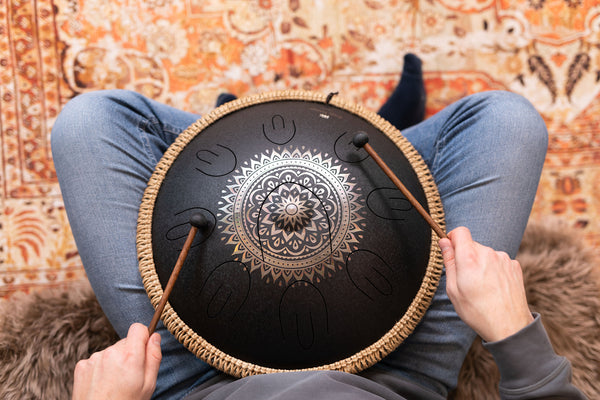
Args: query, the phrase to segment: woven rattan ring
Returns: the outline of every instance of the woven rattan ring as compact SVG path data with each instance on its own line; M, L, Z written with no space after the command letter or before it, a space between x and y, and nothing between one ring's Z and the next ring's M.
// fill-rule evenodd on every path
M152 304L156 308L190 231L190 218L201 216L204 227L197 232L161 316L164 325L184 346L207 363L233 376L307 369L332 369L355 373L375 364L402 343L422 318L437 287L443 267L436 233L364 150L352 142L357 132L368 135L370 144L436 224L444 228L444 214L437 188L423 159L397 129L376 114L337 96L301 91L284 91L256 95L229 102L195 122L168 148L149 181L140 207L137 238L140 273Z

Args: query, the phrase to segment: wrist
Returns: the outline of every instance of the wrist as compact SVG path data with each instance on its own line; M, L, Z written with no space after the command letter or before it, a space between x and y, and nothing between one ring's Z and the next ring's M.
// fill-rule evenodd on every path
M519 316L514 316L508 321L504 321L498 324L497 322L493 325L493 329L480 335L485 342L495 342L503 340L511 336L516 334L534 322L534 316L528 311Z
M534 387L534 383L540 383L545 381L556 371L559 366L565 362L563 358L556 355L538 314L535 314L533 322L514 334L502 340L495 342L483 343L484 347L492 354L501 375L500 390L522 390L526 387Z

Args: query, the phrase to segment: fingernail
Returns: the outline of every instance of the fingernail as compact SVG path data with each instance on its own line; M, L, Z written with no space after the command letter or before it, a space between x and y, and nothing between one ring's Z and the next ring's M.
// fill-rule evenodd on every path
M161 337L160 334L156 334L156 333L152 335L151 339L153 344L158 345L160 345L161 341Z
M444 252L450 249L450 247L449 243L445 240L440 240L439 245L442 252Z

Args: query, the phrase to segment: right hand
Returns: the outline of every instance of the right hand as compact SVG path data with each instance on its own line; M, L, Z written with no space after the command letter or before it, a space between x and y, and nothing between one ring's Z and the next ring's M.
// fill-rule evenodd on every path
M146 400L151 398L155 388L160 363L162 356L160 346L160 335L156 333L149 337L148 328L141 324L136 323L131 325L127 337L104 350L93 354L89 359L78 361L74 373L73 400L108 400Z
M519 331L533 321L533 317L529 309L526 297L521 267L518 261L511 260L507 253L497 251L473 241L469 229L460 227L450 232L447 239L441 239L439 243L442 251L447 276L446 291L460 318L479 334L482 339L489 342L503 339Z

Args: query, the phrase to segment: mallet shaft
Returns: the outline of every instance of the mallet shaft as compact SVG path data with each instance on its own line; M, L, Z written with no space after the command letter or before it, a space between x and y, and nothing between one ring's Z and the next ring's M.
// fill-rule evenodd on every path
M193 241L198 230L197 226L191 226L189 233L170 276L167 284L163 292L163 295L158 305L148 328L150 336L154 332L173 288L190 249Z
M437 223L435 222L427 212L387 165L379 156L367 142L363 146L369 155L378 165L404 195L412 205L426 221L435 232L439 238L446 238L447 236Z

